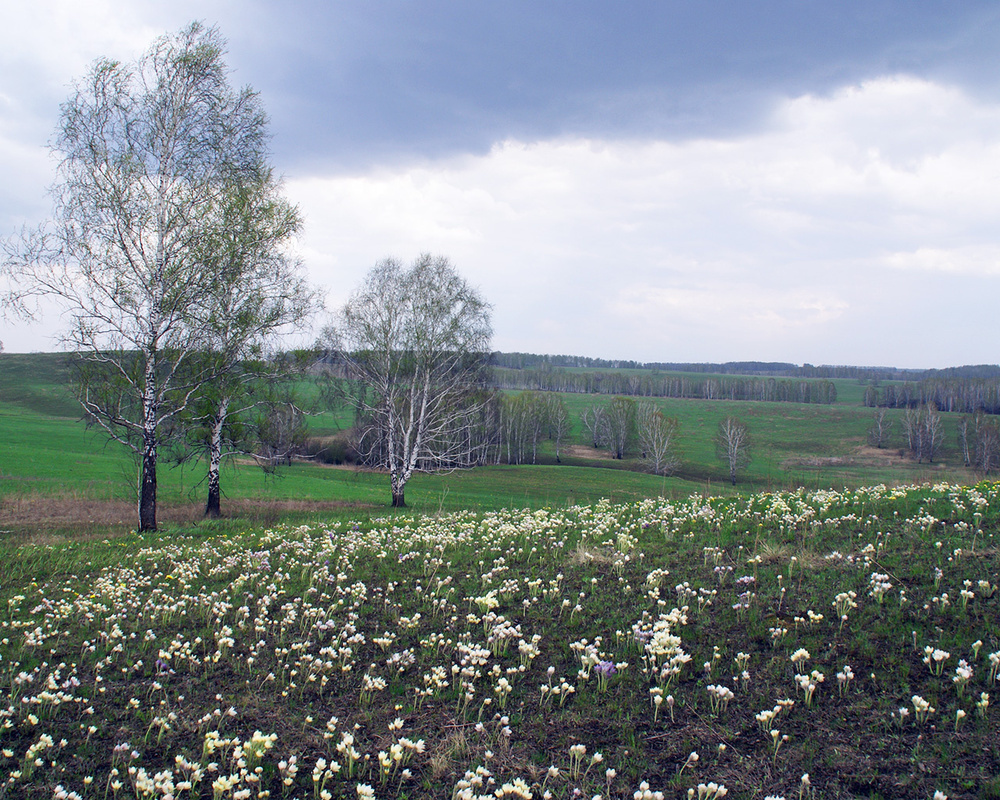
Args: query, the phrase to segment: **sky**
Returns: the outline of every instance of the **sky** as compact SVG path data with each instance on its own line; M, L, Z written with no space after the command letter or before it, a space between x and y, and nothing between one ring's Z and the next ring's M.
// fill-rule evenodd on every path
M929 368L1000 362L1000 3L908 0L820 3L809 0L644 0L627 3L447 0L287 0L174 0L169 4L147 0L0 0L0 238L40 223L49 215L57 161L47 147L72 86L99 56L134 61L156 37L200 19L227 38L231 83L255 88L270 116L272 164L306 221L297 250L332 315L376 262L390 255L409 262L424 251L445 256L493 306L494 349L663 362L751 360ZM35 324L0 319L0 337L7 352L56 351L63 322L58 307L46 307Z

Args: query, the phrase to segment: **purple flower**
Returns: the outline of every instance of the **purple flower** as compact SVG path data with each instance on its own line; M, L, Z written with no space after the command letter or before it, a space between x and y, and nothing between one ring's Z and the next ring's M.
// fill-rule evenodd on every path
M175 674L174 670L170 668L169 664L165 661L158 658L155 663L158 673L161 674L167 673L168 674Z
M601 661L594 665L594 669L600 676L609 677L616 674L616 668L613 662L609 661Z

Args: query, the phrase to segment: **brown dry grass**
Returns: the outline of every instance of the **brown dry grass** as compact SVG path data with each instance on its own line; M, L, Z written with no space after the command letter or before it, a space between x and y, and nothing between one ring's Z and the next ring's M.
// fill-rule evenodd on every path
M593 460L614 460L613 456L609 451L597 449L591 446L579 445L571 445L563 447L563 453L571 457Z
M571 553L568 562L574 566L579 566L587 564L592 564L604 567L610 566L614 561L614 555L612 552L600 547L591 546L580 543Z
M123 535L135 529L137 518L137 509L134 503L115 500L96 500L74 495L53 496L33 495L12 495L0 499L0 533L24 536L28 542L46 542L72 535L74 539ZM223 518L243 520L250 524L261 526L274 525L290 516L301 516L351 508L362 508L357 504L328 501L238 499L223 502ZM157 509L157 524L173 526L192 526L205 519L203 502L181 504L160 504Z

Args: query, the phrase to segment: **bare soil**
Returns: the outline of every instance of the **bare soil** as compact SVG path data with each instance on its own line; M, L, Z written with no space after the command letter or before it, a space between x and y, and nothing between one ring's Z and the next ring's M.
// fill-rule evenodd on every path
M137 511L135 504L127 501L89 499L71 496L55 497L36 495L20 495L0 499L0 534L22 534L33 540L39 536L46 538L56 531L74 531L74 538L122 535L136 529ZM262 500L243 499L223 501L223 518L242 519L258 526L275 524L290 514L308 514L361 506L357 504L332 501L298 500ZM203 502L193 502L184 504L158 505L157 524L192 525L205 519Z
M610 451L597 449L591 446L579 445L571 445L563 447L563 452L568 456L584 459L597 460L606 460L610 461L614 459Z
M851 455L821 457L817 456L794 457L783 460L781 465L785 469L797 467L817 468L854 466L877 467L896 467L912 465L916 467L916 462L909 458L904 450L885 448L881 449L863 445L856 448ZM945 467L943 463L928 464L924 463L922 467Z

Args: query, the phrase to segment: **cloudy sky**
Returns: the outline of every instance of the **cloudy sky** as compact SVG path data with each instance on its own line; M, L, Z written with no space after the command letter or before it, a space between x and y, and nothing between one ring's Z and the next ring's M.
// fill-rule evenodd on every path
M198 19L217 26L228 40L232 81L257 88L271 117L273 162L307 221L299 248L313 281L326 289L329 308L338 307L376 261L391 254L408 261L423 251L446 255L494 306L495 349L658 361L776 360L813 363L936 367L1000 361L1000 5L994 2L662 0L623 3L448 0L338 1L188 0L34 0L30 3L3 2L0 11L0 237L46 218L55 162L46 148L71 85L98 56L135 59L155 37ZM8 351L54 350L61 318L53 311L32 327L0 321L0 336Z

